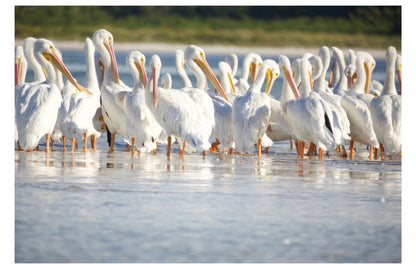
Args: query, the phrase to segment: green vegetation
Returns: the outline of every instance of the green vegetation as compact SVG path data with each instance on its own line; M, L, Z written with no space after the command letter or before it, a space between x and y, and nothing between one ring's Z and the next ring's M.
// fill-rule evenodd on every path
M15 38L24 38L28 36L43 37L59 40L83 40L97 29L104 28L113 33L118 42L153 42L215 44L253 46L273 46L277 47L290 46L305 47L320 46L324 44L331 46L373 48L385 48L391 44L401 50L401 7L395 6L382 7L348 6L334 6L328 7L312 6L306 7L252 6L248 7L228 6L136 6L132 7L124 6L115 7L109 6L53 6L15 6Z

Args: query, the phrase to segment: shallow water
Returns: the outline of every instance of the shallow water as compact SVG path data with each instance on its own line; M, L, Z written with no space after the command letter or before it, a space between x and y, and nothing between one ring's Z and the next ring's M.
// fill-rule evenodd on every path
M268 153L260 159L255 155L245 156L210 154L204 157L199 153L188 154L181 158L175 143L171 158L167 159L164 145L159 145L157 154L145 153L132 155L125 151L124 143L117 140L115 152L109 154L104 135L98 139L98 151L85 153L80 151L62 153L62 145L57 145L56 151L47 154L43 152L15 152L15 262L22 262L257 262L401 262L401 161L368 161L365 148L359 150L355 160L351 161L337 157L333 152L322 161L312 157L302 160L296 158L288 143L275 143Z
M366 148L359 149L353 161L337 157L332 151L323 161L313 157L299 160L287 142L274 144L268 154L259 159L256 155L244 156L212 154L203 157L200 153L188 154L181 158L175 143L171 158L167 159L164 146L159 144L157 156L147 152L133 156L124 150L126 145L117 136L115 153L109 153L104 134L99 138L96 152L62 152L62 145L58 144L55 152L15 152L15 261L19 263L34 262L373 262L401 262L401 161L368 161ZM82 51L62 51L64 61L81 85L85 76L84 57ZM160 54L163 63L162 72L172 72L173 87L181 87L173 67L174 54ZM116 53L122 81L132 86L131 76L125 64L126 53ZM383 61L378 60L373 78L383 81L385 66ZM208 55L207 59L218 75L217 63L226 55ZM280 77L274 85L271 95L280 97L282 81ZM27 80L34 76L29 69ZM241 66L242 55L238 55ZM44 142L39 147L44 150Z

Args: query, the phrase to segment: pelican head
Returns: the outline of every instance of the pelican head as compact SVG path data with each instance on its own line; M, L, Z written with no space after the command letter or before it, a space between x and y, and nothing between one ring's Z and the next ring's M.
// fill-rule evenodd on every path
M312 67L311 78L311 87L313 90L313 83L316 79L320 77L321 74L323 69L323 65L322 61L320 57L315 55L313 55L308 59Z
M113 77L114 81L118 84L120 84L120 81L118 71L117 64L113 47L113 37L111 33L106 30L102 29L101 29L94 32L93 39L95 45L98 51L101 53L104 65L107 67L111 67Z
M344 72L347 78L348 82L348 87L351 88L352 88L353 84L353 76L356 75L356 69L355 64L350 64L345 68Z
M16 47L15 56L15 85L18 85L25 82L25 78L27 69L27 62L25 57L24 56L23 46L18 46Z
M364 92L368 94L370 90L370 88L372 73L376 65L376 63L373 57L367 52L360 51L356 53L357 58L359 57L363 59L364 68L366 76L366 80ZM358 60L357 63L358 65Z
M75 88L89 95L92 95L92 93L77 83L76 79L73 77L60 58L59 53L52 42L48 40L44 39L38 39L34 45L34 50L36 59L41 63L46 64L47 62L50 63L62 73Z
M284 55L280 55L279 58L279 65L281 68L283 72L284 77L287 81L296 99L299 99L299 92L294 80L292 71L290 61L288 57Z
M145 61L146 61L145 57L141 52L137 51L132 51L128 56L126 59L126 63L127 65L131 70L132 74L138 74L135 72L139 72L137 77L139 78L143 88L145 88L148 80L145 69Z
M223 61L222 60L219 64L220 76L220 81L223 88L226 92L230 92L234 93L236 92L235 89L232 79L232 70L230 66L227 62Z
M204 51L200 48L194 45L191 45L186 48L184 52L185 56L185 59L186 63L191 70L196 70L196 66L200 68L205 74L208 78L217 91L228 101L229 101L221 85L213 72L206 59L206 57Z
M280 73L280 69L278 64L273 60L269 59L267 59L262 63L262 67L260 68L267 68L266 73L266 84L265 93L268 95L270 95L271 90L274 83Z
M400 93L401 95L401 91L402 75L402 62L401 55L398 54L397 56L396 63L396 67L397 73L399 84L400 89Z
M156 107L157 101L158 80L159 78L160 72L162 65L160 58L158 55L153 55L150 60L149 64L151 69L151 73L152 85L149 85L152 87L153 91L153 103L154 107Z

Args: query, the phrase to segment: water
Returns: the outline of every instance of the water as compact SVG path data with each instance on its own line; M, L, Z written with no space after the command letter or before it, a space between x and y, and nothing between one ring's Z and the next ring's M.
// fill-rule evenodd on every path
M124 150L126 145L117 137L114 153L109 153L105 134L98 139L97 152L62 152L62 145L58 144L55 152L15 152L15 261L19 263L34 262L218 262L389 262L401 262L401 176L401 162L397 160L368 161L366 148L360 148L353 161L337 157L333 151L322 161L314 157L298 160L288 142L277 143L260 159L255 155L245 156L210 154L204 157L197 153L179 157L177 145L173 146L173 155L167 159L164 145L159 145L157 155L148 152L133 156ZM62 56L72 72L76 65L82 69L83 56L69 58L65 50ZM122 75L122 79L128 84L128 73ZM123 54L119 54L119 64L124 63ZM80 70L78 81L82 81L84 74Z

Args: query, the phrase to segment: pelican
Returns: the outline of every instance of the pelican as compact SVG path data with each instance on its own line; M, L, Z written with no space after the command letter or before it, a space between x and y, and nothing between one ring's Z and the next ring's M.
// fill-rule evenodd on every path
M262 63L262 59L260 55L256 53L248 53L245 57L242 64L240 77L235 85L236 92L242 95L246 93L250 86L247 81L250 75L250 83L252 84L257 76L257 74Z
M159 56L153 55L149 63L152 72L146 87L146 103L152 112L156 120L164 129L168 138L166 155L170 157L172 138L172 134L183 141L182 149L180 149L180 155L184 155L186 143L189 143L192 147L202 151L208 150L210 145L207 137L201 132L200 128L202 115L195 102L191 99L189 95L183 91L171 89L169 90L157 87L161 66L161 62Z
M153 115L145 101L145 87L147 83L147 78L145 70L145 56L141 53L137 51L132 51L126 59L126 63L132 73L134 80L134 84L132 92L122 92L117 95L116 100L119 105L125 110L128 120L128 137L131 141L132 153L134 152L134 148L136 141L138 146L139 151L143 151L147 152L156 149L157 145L156 143L159 136L162 131L162 127L156 122Z
M192 87L192 85L191 81L188 76L185 70L185 65L184 54L183 50L177 49L175 53L175 63L176 69L181 80L183 84L183 88L187 88Z
M161 78L161 88L167 89L171 89L172 87L172 78L170 74L169 73L165 73Z
M306 57L300 59L300 67L301 85L299 89L299 99L290 101L285 105L290 125L291 132L298 139L298 155L303 159L304 153L305 141L312 141L319 149L319 158L323 159L323 151L333 147L335 143L328 117L326 113L325 105L321 97L316 93L311 91L310 77L312 68L310 63Z
M327 115L330 121L333 134L337 148L339 154L340 152L338 148L341 144L343 151L342 156L346 157L345 143L350 140L350 124L347 115L345 111L341 105L341 96L333 94L331 90L325 86L325 77L326 71L329 66L329 49L326 47L322 47L319 51L319 57L314 56L309 59L312 65L316 67L315 70L319 70L322 65L322 70L318 78L314 84L314 92L318 93L321 97L325 104Z
M389 47L385 55L386 65L385 81L380 97L371 99L370 108L374 129L377 136L377 139L380 145L381 159L384 160L384 152L390 155L397 155L401 153L401 96L396 94L397 93L394 81L395 77L394 73L396 68L395 64L397 57L397 53L395 47Z
M335 58L336 70L337 68L339 74L339 78L337 82L334 85L333 89L333 93L338 95L343 96L348 88L347 89L348 83L348 82L344 72L345 68L347 67L344 56L342 51L336 47L332 47L333 53L333 57Z
M83 138L84 144L82 151L87 151L87 138L91 135L91 146L94 151L96 148L96 139L100 136L103 131L104 127L96 128L96 124L93 119L101 117L100 98L100 91L96 73L94 54L95 49L91 39L87 37L84 47L84 52L86 60L86 87L93 95L87 95L81 92L71 92L70 88L68 93L65 94L64 101L69 103L63 105L67 110L61 125L64 142L64 151L66 150L65 143L66 138L72 138L72 145L73 145L76 138ZM67 96L69 100L65 101ZM72 146L72 151L75 149Z
M18 46L16 47L15 56L15 100L16 102L18 95L19 97L20 85L21 85L26 83L25 82L26 75L27 69L27 63L26 59L24 55L23 48L22 46ZM16 114L15 116L15 142L16 140L18 146L18 150L21 151L22 150L19 143L18 136L18 132L16 122ZM16 87L18 84L19 86L17 87Z
M290 62L287 56L281 55L279 58L279 65L282 70L283 78L283 84L281 96L280 101L270 97L271 108L271 112L269 126L266 132L267 136L273 141L280 141L289 140L294 138L290 130L290 124L287 117L285 111L284 113L283 106L289 101L297 99L291 89L290 83L293 83L293 87L295 87L294 84Z
M27 37L23 42L24 55L27 61L29 66L33 69L34 74L34 78L33 83L37 83L40 82L45 81L46 77L45 76L44 70L42 70L42 68L40 64L36 59L34 55L34 43L35 43L37 39L32 37Z
M182 91L186 92L194 101L197 105L197 107L201 112L199 128L204 136L208 139L214 133L220 132L214 129L220 127L215 124L222 119L217 118L220 114L215 112L215 109L218 109L218 105L215 100L210 97L207 92L208 91L207 76L215 88L215 91L218 91L226 101L229 101L221 85L206 60L205 52L197 46L191 45L186 48L184 52L185 59L185 63L190 70L194 73L197 80L196 88L183 88Z
M223 62L225 62L231 67L231 71L230 75L233 85L237 83L238 81L235 77L237 72L238 66L238 58L236 54L232 53L228 55L227 55Z
M116 133L123 137L128 144L130 142L125 138L128 137L127 122L127 117L124 109L117 104L116 99L117 94L124 91L131 91L131 89L122 83L119 78L118 70L113 47L113 37L111 33L104 29L100 29L95 32L93 36L93 41L96 48L99 52L103 61L104 69L104 76L102 84L101 98L102 104L102 113L107 127L111 135L110 144L110 152L113 152L114 148L115 135Z
M398 54L397 56L396 63L396 70L398 78L399 86L399 95L403 94L402 93L401 89L402 87L402 64L401 55Z
M38 39L34 45L34 54L37 60L45 70L47 75L46 81L28 87L26 94L20 97L16 109L16 120L20 145L25 150L31 150L37 146L41 137L46 135L46 147L45 151L49 152L49 145L50 135L54 128L62 98L61 93L56 83L56 73L54 67L61 71L74 86L85 93L90 94L90 92L78 84L69 72L56 53L53 43L45 39Z
M270 118L270 100L269 95L274 82L279 74L279 66L274 60L265 60L260 67L258 75L253 83L245 95L237 97L234 101L232 109L232 120L234 136L234 140L236 145L236 151L242 153L247 152L253 144L257 144L258 148L258 156L261 157L262 140L268 126ZM266 86L265 93L261 93L261 87L266 77Z
M368 106L371 101L372 96L364 93L367 92L370 84L369 80L371 76L366 76L366 73L370 73L372 69L366 64L365 54L357 52L357 57L355 66L357 71L357 80L353 87L348 90L345 90L346 94L341 99L341 104L345 111L350 122L351 139L350 142L350 158L352 161L354 154L354 150L353 146L355 141L360 143L378 148L378 141L375 133L373 127L372 117ZM352 76L351 65L349 65L346 72L350 80ZM371 158L371 150L370 154L369 158Z

